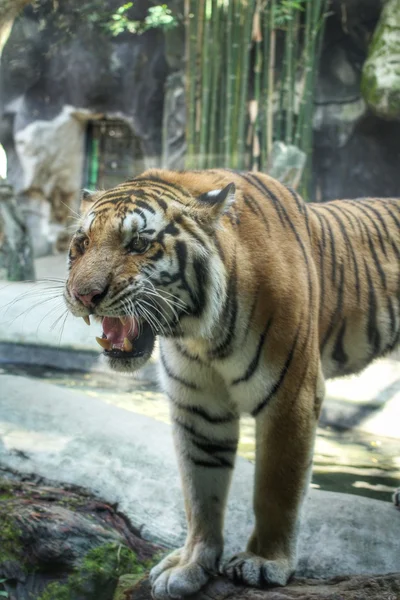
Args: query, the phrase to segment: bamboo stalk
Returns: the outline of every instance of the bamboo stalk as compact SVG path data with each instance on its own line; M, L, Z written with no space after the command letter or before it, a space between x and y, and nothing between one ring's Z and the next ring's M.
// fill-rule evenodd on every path
M212 9L211 13L212 29L212 38L211 43L213 51L211 55L212 73L211 98L210 103L210 121L208 145L207 149L208 159L208 166L214 166L217 155L217 126L218 96L221 56L221 50L219 24L220 10L218 6L218 0L212 0Z
M275 0L271 0L269 26L269 49L268 72L268 82L267 105L267 123L266 146L267 161L271 153L273 138L273 108L275 60L276 39L275 24L275 14L274 16L276 5Z
M201 118L199 136L199 146L198 165L201 169L206 167L208 159L207 154L207 149L208 129L210 122L209 105L210 107L210 93L211 69L209 57L210 41L210 16L207 9L211 10L211 0L204 0L202 8L201 17L204 21L203 26L203 32L201 66L202 73L201 82Z
M295 139L295 144L301 148L302 143L301 142L306 109L307 97L306 93L309 80L309 73L311 69L311 63L312 59L311 50L311 39L312 33L311 29L312 19L312 2L306 2L305 26L304 33L302 66L303 70L302 83L302 87L299 106L299 110L296 128Z
M241 83L243 64L243 54L241 51L241 46L243 42L243 19L242 0L231 0L233 3L233 13L234 17L233 28L233 59L235 67L235 78L233 88L233 106L231 127L232 145L231 166L237 169L238 159L238 121L241 108L240 105L240 97Z
M251 152L251 170L258 170L260 167L260 123L261 101L261 81L262 59L262 46L261 19L261 1L257 0L253 20L253 26L252 37L255 46L254 71L254 107L253 138Z
M286 113L285 126L285 140L286 144L290 144L292 141L293 115L293 47L294 25L293 21L294 17L293 7L289 4L287 17L288 17L287 27L285 35L285 45L286 67L285 90L285 109Z
M226 96L225 119L224 145L225 155L225 166L229 167L231 163L232 144L231 133L231 129L233 94L234 70L235 66L233 63L232 51L233 17L233 5L232 1L228 1L226 37L226 55L227 59L226 68Z
M268 125L267 117L268 105L268 83L269 75L267 67L269 63L270 31L269 18L270 20L270 5L269 0L265 0L265 4L263 10L263 22L262 26L263 34L263 51L262 84L262 97L261 120L260 124L261 132L261 170L267 170L267 160L268 156L267 151L267 139L268 133L267 129Z
M195 109L196 113L195 124L195 149L194 164L195 168L199 168L199 163L200 159L199 148L202 109L201 98L202 74L202 60L203 40L204 20L205 4L206 0L196 0L196 21L197 25L196 40L197 41L196 48L195 81Z
M255 0L247 0L243 2L244 17L242 50L243 54L243 65L241 81L240 100L240 109L238 123L238 168L241 169L245 166L245 146L246 140L245 136L246 122L248 114L248 105L247 101L248 89L248 78L250 57L251 37L251 29L255 4Z
M218 118L217 127L218 134L217 138L218 144L218 162L217 166L224 166L225 154L225 142L224 138L225 132L225 120L224 109L226 105L226 80L227 76L226 69L226 46L223 34L226 30L226 15L225 4L221 1L220 10L220 18L221 28L220 26L221 42L220 50L221 56L221 64L219 84L220 85Z
M191 21L191 0L185 0L184 9L185 15L186 37L186 75L185 79L186 91L186 135L187 151L185 159L185 164L186 168L191 168L194 152L194 122L195 118L194 109L195 111L193 80L192 76L193 72L192 68L194 59L193 54L192 33L192 29L194 25Z
M303 149L306 154L307 160L304 172L302 184L302 192L305 198L309 198L310 192L312 161L313 120L314 104L314 92L318 63L317 51L320 51L319 34L323 29L325 0L314 0L313 9L311 15L311 28L312 32L311 41L311 51L313 59L308 73L309 77L306 92L307 97L305 119L303 122L302 141Z

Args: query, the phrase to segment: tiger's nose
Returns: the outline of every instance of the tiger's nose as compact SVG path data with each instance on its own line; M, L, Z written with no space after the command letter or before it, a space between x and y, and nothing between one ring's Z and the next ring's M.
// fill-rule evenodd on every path
M98 289L91 290L91 291L85 294L80 293L75 289L73 289L73 294L75 298L81 302L87 307L92 307L98 304L105 295L106 289L102 290Z

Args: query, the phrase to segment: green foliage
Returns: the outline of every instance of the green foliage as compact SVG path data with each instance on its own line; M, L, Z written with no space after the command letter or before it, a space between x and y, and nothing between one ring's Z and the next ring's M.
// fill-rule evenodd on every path
M166 4L158 5L148 8L148 14L144 20L145 21L130 20L126 13L133 6L133 2L128 2L122 6L111 16L111 20L107 26L112 35L116 36L127 31L131 33L141 34L150 29L157 28L168 30L173 28L178 24L171 11Z
M150 29L159 28L163 30L169 30L177 25L177 21L168 6L164 3L150 7L144 21L130 19L129 12L134 5L134 1L124 3L116 10L107 8L102 0L86 0L82 2L58 2L53 4L53 10L49 13L41 16L39 20L39 27L43 32L46 28L58 32L53 44L53 52L59 46L67 43L78 34L83 23L90 30L114 37L124 33L141 34ZM40 4L34 6L34 10L39 10Z
M267 172L272 170L273 148L274 142L284 142L286 148L297 150L296 156L303 156L292 178L297 186L301 174L304 192L308 183L311 170L313 112L315 83L328 0L186 0L186 9L186 103L187 109L186 132L187 150L185 167L190 168L224 167ZM304 169L304 157L307 161Z
M295 17L295 11L304 11L304 5L307 0L281 0L278 4L273 5L273 13L272 17L276 27L280 27L286 25L290 21L292 21Z
M72 596L78 594L83 598L89 600L94 597L103 597L104 590L110 589L112 594L119 577L124 574L143 575L150 565L139 562L134 552L127 547L118 543L108 543L93 549L86 555L79 570L72 574L65 583L50 583L38 600L70 600Z

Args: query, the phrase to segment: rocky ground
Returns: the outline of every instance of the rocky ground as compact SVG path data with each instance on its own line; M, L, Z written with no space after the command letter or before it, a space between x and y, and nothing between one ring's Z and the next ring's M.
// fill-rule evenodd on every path
M126 600L151 600L151 590L148 578L149 569L165 551L165 549L145 541L138 530L118 511L118 507L95 498L84 490L74 487L61 487L37 477L22 477L3 469L0 478L0 567L1 585L9 600ZM214 579L191 600L361 600L397 600L400 589L400 572L386 575L359 575L320 579L294 578L287 587L267 590L255 590L234 585L222 577Z

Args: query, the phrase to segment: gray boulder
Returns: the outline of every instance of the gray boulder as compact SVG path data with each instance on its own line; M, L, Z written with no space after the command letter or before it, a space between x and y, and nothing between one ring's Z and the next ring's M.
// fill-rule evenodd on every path
M400 120L400 0L388 0L382 11L381 16L370 45L368 56L363 68L362 83L362 90L365 101L374 112L384 118Z
M12 187L6 181L0 178L0 279L5 279L10 281L33 280L35 275L31 242L29 233L16 203Z

